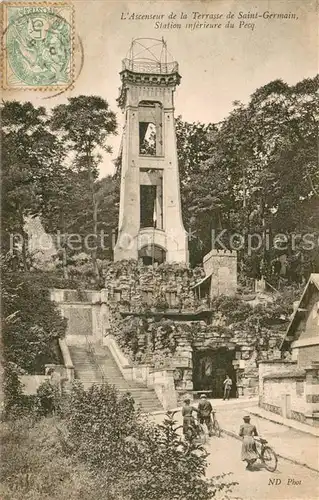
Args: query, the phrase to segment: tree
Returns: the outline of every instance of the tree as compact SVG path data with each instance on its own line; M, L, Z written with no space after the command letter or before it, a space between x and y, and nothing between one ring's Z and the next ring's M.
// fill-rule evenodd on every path
M207 136L208 143L206 149L209 153L206 159L200 156L199 146L196 140L182 147L186 151L196 150L191 157L195 159L192 168L183 176L183 151L178 153L180 159L182 180L181 185L184 221L192 227L202 243L202 251L197 253L196 262L210 249L210 229L222 230L224 243L229 246L229 237L234 233L239 233L244 238L244 245L238 245L239 263L245 274L255 278L263 275L271 280L276 277L275 263L283 253L287 253L287 265L286 276L290 281L306 278L310 271L318 268L318 253L314 246L310 249L304 245L302 236L308 232L313 236L313 242L317 241L319 231L317 214L319 209L318 195L319 170L317 161L319 104L318 99L319 76L290 86L278 79L255 91L247 105L236 102L230 115ZM247 246L248 235L254 235L261 242L251 254ZM177 131L186 143L190 140L187 131L190 125L180 123ZM286 249L275 240L278 233L284 234L289 242ZM294 236L299 233L300 237L294 240Z
M19 375L24 373L33 374L44 374L45 364L50 363L60 363L57 354L57 340L64 336L66 328L66 320L62 317L49 297L47 288L34 281L33 276L28 276L24 273L12 271L8 258L1 257L2 285L1 323L2 327L2 364L4 372L3 383L5 414L9 416L22 410L25 405Z
M294 233L303 234L307 231L318 234L318 223L308 227L314 205L318 204L316 190L319 172L317 160L317 122L319 115L319 105L318 94L319 80L318 76L313 79L305 80L291 87L279 80L270 83L254 92L247 107L237 105L237 113L242 116L241 127L237 127L238 132L233 134L232 144L239 152L236 158L242 158L235 168L235 172L242 172L240 185L244 186L241 193L236 191L243 201L242 219L245 231L261 233L262 239L259 254L260 273L269 276L273 273L273 263L282 252L280 245L271 244L267 247L266 238L267 232L274 239L278 233L285 234L288 241L288 249L283 249L292 260L298 255L306 259L308 250L301 246L294 248L292 239ZM305 271L301 267L299 275L303 276Z
M41 215L45 201L45 193L52 190L52 185L59 177L64 153L55 135L51 133L48 127L48 115L43 107L35 108L30 102L22 103L15 101L3 103L1 108L2 116L2 128L1 132L2 150L2 250L8 252L12 246L12 237L17 232L21 239L21 247L22 265L25 271L28 267L28 252L27 235L24 230L25 220L27 216ZM20 263L19 255L15 247L14 252L18 267Z
M32 278L10 270L2 258L2 308L1 312L3 352L5 363L11 363L24 370L28 373L37 373L44 374L44 364L57 361L54 343L65 334L66 320L61 317L54 304L49 298L47 289L33 282Z
M178 159L180 176L182 185L186 183L190 179L190 175L197 172L198 165L209 159L214 146L212 140L217 130L217 126L211 123L207 125L199 122L188 123L183 121L181 116L178 116L175 121L175 127L177 143Z
M99 249L101 258L108 258L110 261L113 257L113 239L115 235L118 223L120 196L120 179L115 176L109 176L97 181L98 223L98 229L104 232L105 239L104 244L104 248Z
M62 175L54 179L49 189L45 192L44 207L42 211L41 220L46 231L53 234L59 258L61 259L64 277L68 280L68 265L73 255L83 251L83 237L85 236L83 224L83 218L88 226L90 223L90 213L87 211L91 201L90 194L87 189L87 182L86 177L82 172L78 173L66 165L62 170ZM73 240L73 235L77 236Z
M74 157L73 163L78 172L82 175L86 182L91 199L91 209L92 229L94 237L94 244L92 248L92 258L95 271L98 278L99 274L96 260L97 254L98 207L99 201L99 196L96 190L95 181L98 175L98 166L102 159L101 152L104 151L110 153L112 149L105 143L110 134L116 134L116 128L117 126L115 114L110 110L107 101L98 96L82 96L84 95L68 99L68 104L60 105L52 109L51 128L60 134L62 140L70 155Z
M195 265L201 262L203 254L210 250L210 244L211 240L210 235L212 228L219 223L219 214L217 206L214 202L214 196L211 192L211 186L208 184L208 191L205 190L207 172L201 170L201 166L211 157L214 151L214 144L213 139L217 130L217 126L213 124L205 124L198 122L189 123L183 121L181 116L177 116L175 123L181 192L182 208L183 220L186 228L192 236L189 242L191 264ZM199 221L197 209L201 210L198 205L203 201L203 224Z

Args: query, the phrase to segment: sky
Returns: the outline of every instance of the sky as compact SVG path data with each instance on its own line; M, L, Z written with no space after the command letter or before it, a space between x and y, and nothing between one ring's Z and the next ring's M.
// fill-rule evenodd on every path
M100 167L100 177L113 172L113 160L118 154L124 117L116 102L119 93L121 62L128 52L132 39L139 37L165 38L170 52L178 63L182 79L175 95L175 116L181 115L184 120L192 122L216 123L227 117L233 106L233 101L238 100L246 103L255 90L278 77L291 85L305 78L314 77L318 72L318 17L316 0L199 0L186 1L156 0L149 1L76 0L72 3L75 9L75 30L77 39L81 39L83 52L77 47L75 58L77 69L83 57L83 67L74 84L74 88L56 97L49 93L25 90L5 91L3 95L4 99L30 100L35 105L44 105L48 107L67 102L68 97L84 94L101 96L108 101L111 109L117 113L119 124L119 133L109 141L113 148L113 154L105 156ZM164 14L163 23L182 24L182 29L156 28L154 20L138 19L126 19L133 14ZM203 17L196 14L198 23L220 23L222 28L204 28L192 30L186 27L186 23L194 23L194 11ZM224 28L228 12L235 14L233 20L234 28ZM221 20L203 19L206 14L223 15ZM291 19L275 19L276 14L288 14ZM188 15L187 20L180 20L181 12ZM170 13L176 14L175 20L166 18ZM269 19L269 14L275 15Z

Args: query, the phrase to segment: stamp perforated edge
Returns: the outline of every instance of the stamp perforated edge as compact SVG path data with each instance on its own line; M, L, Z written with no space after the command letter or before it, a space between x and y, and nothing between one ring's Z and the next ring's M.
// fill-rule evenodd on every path
M0 22L1 30L0 34L1 38L0 51L0 55L1 79L0 83L3 90L18 91L48 92L57 91L72 90L74 87L75 63L74 59L75 37L75 16L74 5L70 2L66 1L58 2L45 1L37 2L27 1L25 2L8 2L0 4ZM71 13L70 17L71 21L71 56L70 73L71 79L70 83L63 85L42 86L18 85L13 86L7 85L6 79L7 73L6 44L5 43L5 33L6 29L5 24L7 19L6 14L7 8L12 6L15 7L65 7L69 8Z

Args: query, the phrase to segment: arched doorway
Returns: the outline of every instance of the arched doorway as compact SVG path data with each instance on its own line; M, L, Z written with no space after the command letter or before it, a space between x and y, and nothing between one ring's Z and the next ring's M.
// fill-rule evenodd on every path
M231 351L226 348L218 348L220 349L196 350L193 351L193 382L194 390L211 390L214 398L222 398L224 388L223 383L227 374L229 375L233 382L231 397L236 397L237 393L236 382L236 372L234 369L232 362L234 359L234 351Z
M166 251L161 247L157 245L148 245L143 247L142 247L138 254L139 259L142 259L144 265L151 265L155 263L161 264L161 263L165 262L166 258Z

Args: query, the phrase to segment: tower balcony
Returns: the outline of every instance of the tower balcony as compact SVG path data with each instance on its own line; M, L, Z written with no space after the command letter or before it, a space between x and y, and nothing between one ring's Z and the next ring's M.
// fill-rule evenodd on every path
M149 60L136 60L125 58L122 62L122 72L127 70L135 73L158 74L165 74L165 75L169 74L178 73L179 67L176 61L164 63L159 61Z
M130 59L123 59L123 68L121 72L122 87L120 89L120 94L117 100L120 108L124 109L126 102L127 92L129 85L140 86L170 88L174 91L176 87L181 82L181 77L178 72L178 62L164 63L153 61L137 61Z

